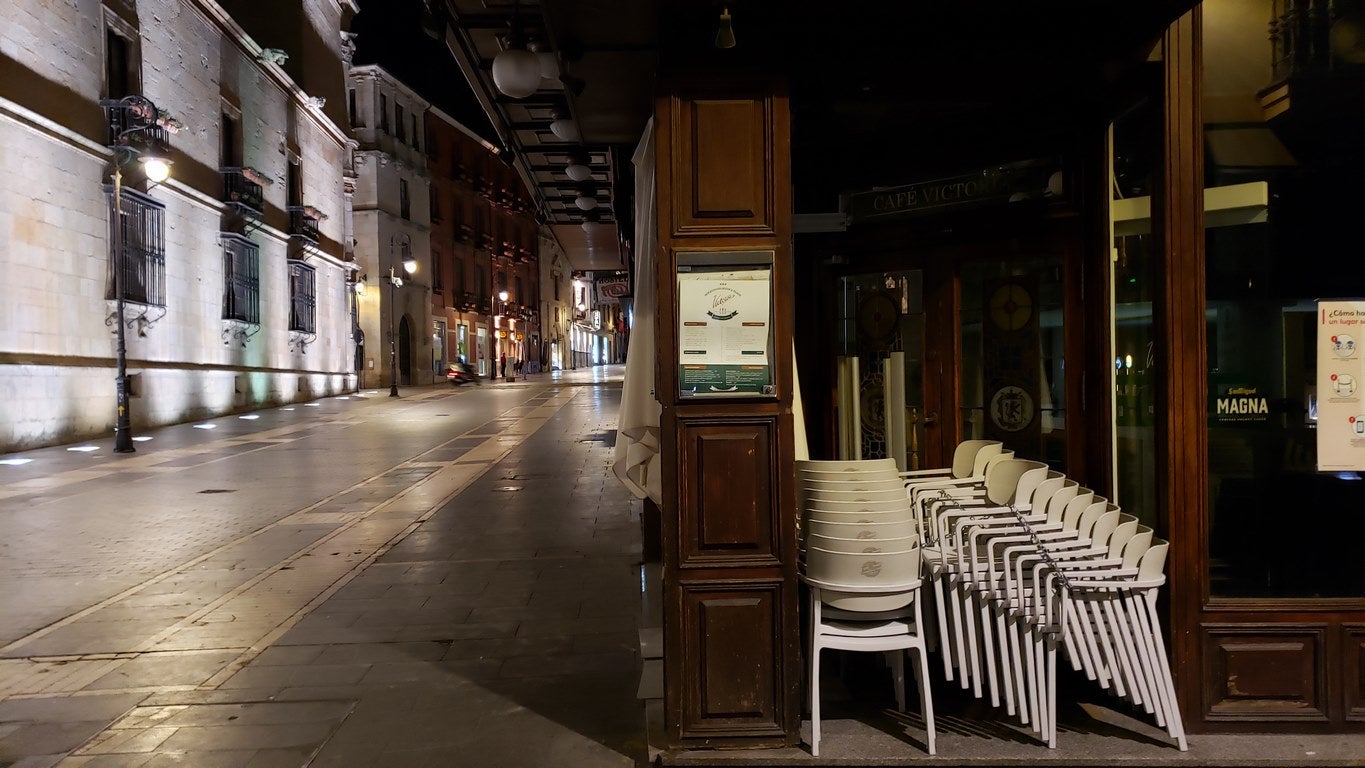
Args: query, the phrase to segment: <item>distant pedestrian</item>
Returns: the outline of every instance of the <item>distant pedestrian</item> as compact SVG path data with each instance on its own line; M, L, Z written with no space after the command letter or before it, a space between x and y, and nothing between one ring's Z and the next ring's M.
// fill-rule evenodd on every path
M507 358L505 353L503 353L500 358L500 365L501 375L504 379L507 374Z

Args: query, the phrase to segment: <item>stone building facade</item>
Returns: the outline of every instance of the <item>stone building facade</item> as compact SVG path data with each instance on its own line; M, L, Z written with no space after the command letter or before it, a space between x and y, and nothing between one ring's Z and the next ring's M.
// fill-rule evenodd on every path
M433 383L436 372L445 373L434 352L430 295L440 273L433 272L430 256L429 175L425 151L427 146L425 116L429 103L378 65L352 67L349 73L346 103L356 147L355 154L356 185L353 200L353 223L356 265L359 271L358 320L363 340L360 386L367 388ZM416 262L414 272L405 271L404 261Z
M13 0L0 5L0 302L0 452L110 434L116 417L114 264L111 179L116 163L122 170L123 295L133 430L350 391L354 386L343 178L349 139L341 124L347 25L358 9L352 0L304 0L271 4L270 19L233 14L254 4L190 0ZM109 149L117 139L165 139L173 165L169 180L152 185L127 153ZM300 33L271 39L288 28Z
M431 255L435 287L432 294L433 338L446 341L436 354L453 363L463 358L484 376L501 375L500 358L507 356L509 376L513 371L512 361L529 362L528 372L542 368L541 274L538 267L539 231L531 202L519 177L501 158L496 149L439 109L427 111L428 161L431 171Z

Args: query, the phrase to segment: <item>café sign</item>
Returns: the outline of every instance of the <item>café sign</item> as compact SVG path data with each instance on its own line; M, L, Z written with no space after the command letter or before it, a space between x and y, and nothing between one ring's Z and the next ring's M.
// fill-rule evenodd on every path
M1061 194L1062 183L1059 160L1031 160L997 166L965 174L932 179L894 187L880 188L848 194L845 209L851 221L883 220L1005 202L1048 197Z

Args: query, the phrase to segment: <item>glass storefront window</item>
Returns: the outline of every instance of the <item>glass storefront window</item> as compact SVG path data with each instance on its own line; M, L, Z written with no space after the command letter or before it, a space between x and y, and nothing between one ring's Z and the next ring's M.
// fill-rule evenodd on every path
M1229 597L1351 597L1365 595L1365 573L1356 550L1365 528L1365 473L1317 471L1317 389L1317 300L1365 296L1365 270L1360 269L1359 219L1365 200L1359 180L1365 169L1365 125L1361 85L1365 67L1365 44L1359 16L1337 11L1317 18L1317 4L1287 4L1266 0L1207 0L1203 3L1205 47L1206 244L1208 395L1209 584L1213 595Z
M1156 495L1156 345L1153 320L1154 257L1159 247L1152 235L1150 210L1157 169L1159 103L1148 99L1113 124L1112 212L1114 237L1112 258L1113 332L1112 364L1114 393L1115 502L1147 526L1159 528Z

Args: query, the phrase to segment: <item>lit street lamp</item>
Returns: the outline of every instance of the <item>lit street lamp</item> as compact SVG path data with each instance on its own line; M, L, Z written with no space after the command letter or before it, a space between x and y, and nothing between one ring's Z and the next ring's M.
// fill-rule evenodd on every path
M510 294L505 289L498 292L497 297L501 303L499 310L495 315L495 336L498 347L497 351L499 354L494 356L494 366L496 367L500 361L500 358L505 356L507 345L504 334L505 333L500 318L504 317L506 312L506 304ZM498 370L501 375L505 376L505 370ZM499 377L494 376L495 379Z
M352 326L352 338L354 346L355 392L359 393L361 389L361 378L363 371L362 363L364 358L363 354L364 336L359 323L359 303L361 295L365 292L368 276L364 274L353 276L351 296L352 300L351 316Z
M391 379L390 397L398 397L398 372L396 339L397 289L403 286L403 278L396 274L395 268L390 266L388 279L391 287L390 325ZM410 237L405 233L400 233L391 238L391 255L396 241L401 238L404 243L402 266L404 271L409 275L414 273L418 266L410 251Z
M156 122L158 111L150 100L138 95L130 95L122 99L100 102L111 114L111 122L118 130L110 146L113 151L111 248L113 253L114 271L113 287L116 304L116 386L117 408L114 451L124 453L135 452L132 437L126 366L126 348L124 314L125 306L124 280L125 262L122 202L122 166L135 159L141 164L145 177L154 184L163 182L169 177L170 163L160 152L162 142L157 141L162 130ZM151 134L152 140L134 143L134 137L143 132Z

